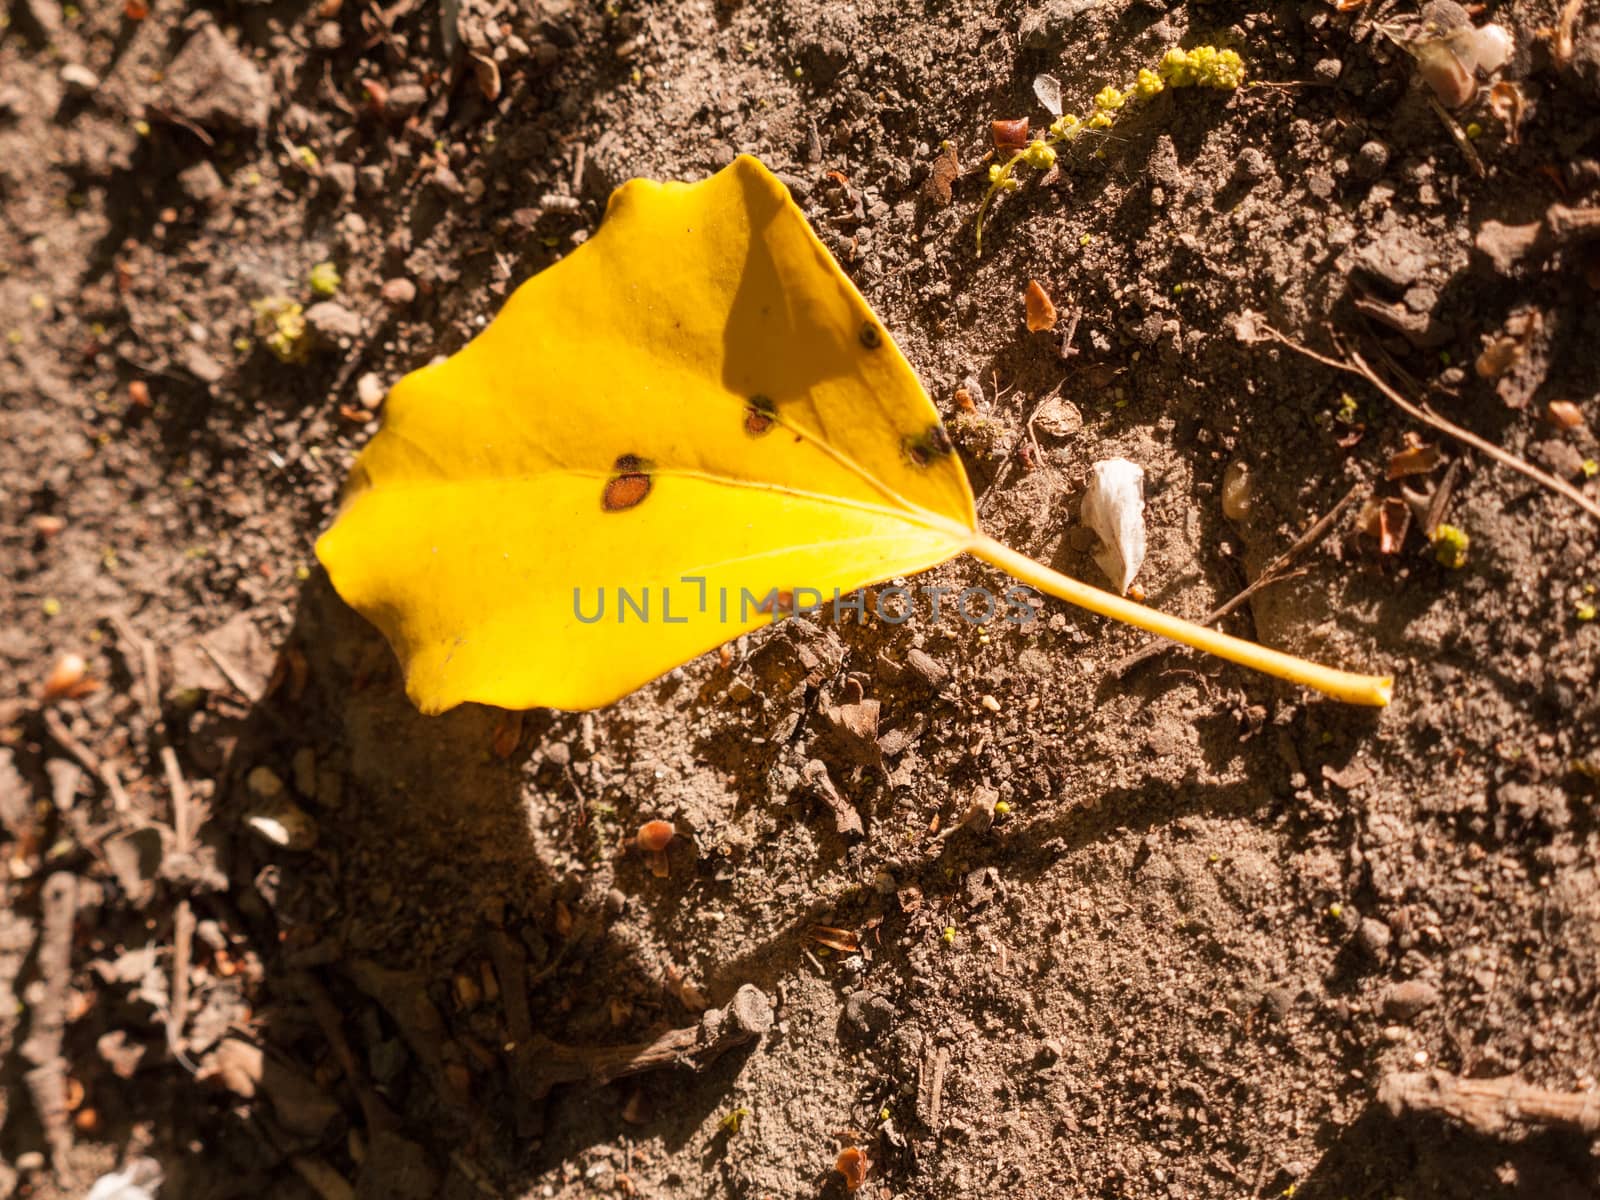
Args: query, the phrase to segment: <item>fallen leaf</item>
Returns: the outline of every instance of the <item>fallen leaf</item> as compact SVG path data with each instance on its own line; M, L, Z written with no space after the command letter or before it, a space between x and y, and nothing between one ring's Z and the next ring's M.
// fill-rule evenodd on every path
M858 811L839 793L828 772L826 764L821 759L810 759L802 770L802 778L813 793L822 798L832 811L837 834L864 835L864 827Z
M1503 80L1491 86L1489 97L1490 108L1505 127L1509 144L1516 145L1520 143L1520 129L1526 113L1526 98L1520 87L1514 82Z
M1411 520L1411 511L1408 505L1401 499L1391 497L1380 500L1371 500L1364 507L1359 517L1359 526L1363 532L1377 540L1380 554L1386 556L1398 553L1401 548Z
M1580 428L1584 423L1583 415L1578 405L1570 401L1551 401L1547 406L1547 415L1549 420L1561 429L1569 431Z
M843 1179L847 1191L855 1193L864 1183L871 1166L870 1158L858 1147L846 1147L837 1157L834 1169Z
M384 425L356 461L338 518L316 545L338 593L381 628L402 664L411 699L431 714L470 700L510 708L597 708L772 618L740 601L789 589L824 595L927 569L969 552L1027 584L1101 614L1362 704L1388 703L1388 682L1324 669L1143 607L1049 570L980 532L966 475L930 398L880 322L814 234L780 182L755 159L744 157L697 185L631 180L612 196L602 228L575 251L519 288L496 319L453 357L407 375L389 393ZM603 622L592 617L596 603L609 601Z
M648 853L662 853L675 837L676 831L672 822L664 820L656 819L644 823L637 832L635 840L640 849Z
M1027 327L1031 333L1052 330L1057 323L1057 313L1054 305L1041 285L1035 280L1030 279L1024 297Z
M859 936L852 931L840 928L822 925L813 925L810 929L808 935L813 941L841 953L850 954L858 952L860 948Z
M1029 119L1023 118L996 120L992 122L991 129L992 140L996 149L1007 152L1013 152L1026 148L1029 136Z
M1431 473L1439 463L1441 455L1437 445L1424 445L1413 434L1407 436L1408 446L1390 457L1385 478L1392 480L1414 475Z

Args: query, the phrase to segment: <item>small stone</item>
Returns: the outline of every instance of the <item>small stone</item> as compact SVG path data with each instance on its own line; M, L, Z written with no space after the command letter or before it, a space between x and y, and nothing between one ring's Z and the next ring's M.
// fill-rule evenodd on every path
M200 161L178 173L178 183L185 195L193 202L210 206L221 198L225 189L219 171L208 161Z
M1102 4L1102 0L1044 0L1028 5L1018 24L1018 36L1024 49L1043 50L1061 46L1081 32L1079 28Z
M308 307L304 314L308 326L325 342L335 343L342 339L359 337L363 328L360 316L336 301L324 301Z
M883 996L866 991L858 991L851 994L845 1001L845 1021L854 1032L863 1037L882 1037L887 1035L893 1027L897 1014L894 1005Z
M1337 83L1342 73L1343 65L1339 58L1327 57L1318 61L1313 68L1313 76L1320 82L1327 84Z
M1240 177L1250 180L1261 180L1270 173L1270 162L1262 151L1255 147L1245 147L1240 153L1237 160L1237 172Z
M272 109L273 91L269 78L235 47L216 24L208 20L197 29L168 66L158 101L160 107L196 125L258 131L266 125Z
M219 382L226 374L226 367L203 347L194 343L188 343L178 351L177 356L180 365L201 382L211 384Z
M281 778L269 767L263 765L252 768L247 777L247 787L252 795L260 799L273 799L284 794L284 784Z
M1422 980L1411 980L1390 986L1385 992L1382 999L1382 1007L1385 1015L1398 1021L1410 1021L1439 1002L1440 994L1434 986Z
M381 404L386 394L386 388L382 380L376 373L368 372L359 377L357 383L357 398L362 407L370 411L376 410Z
M1355 163L1355 173L1360 179L1376 179L1388 165L1390 158L1390 150L1384 143L1374 140L1369 140L1360 147L1357 153Z
M297 851L309 850L316 845L318 838L317 824L307 812L284 796L265 802L245 816L245 826L271 845Z
M79 64L68 63L59 70L59 79L69 91L79 95L86 95L92 93L100 87L100 79L94 72Z
M402 308L411 304L416 296L416 286L411 280L403 277L396 277L385 281L381 288L381 296L386 303L395 308Z
M385 171L379 166L364 166L358 170L358 191L364 197L370 198L381 194L385 187Z
M346 198L353 194L356 188L356 169L353 164L338 161L325 164L323 177L326 183L339 197Z
M426 104L428 97L426 90L421 85L413 84L398 84L390 89L384 104L385 115L394 120L402 120L414 114Z
M1381 959L1387 955L1392 939L1392 933L1388 925L1382 921L1372 918L1365 918L1360 922L1355 935L1355 944L1368 958Z
M1293 1010L1297 995L1296 989L1286 986L1277 986L1267 989L1263 996L1263 1001L1268 1012L1276 1019L1283 1019Z
M340 24L335 21L328 21L319 25L313 36L314 45L320 50L329 52L339 49L343 42L343 33Z
M948 678L949 672L947 668L931 656L918 649L912 649L906 655L906 665L923 679L930 687L938 687Z

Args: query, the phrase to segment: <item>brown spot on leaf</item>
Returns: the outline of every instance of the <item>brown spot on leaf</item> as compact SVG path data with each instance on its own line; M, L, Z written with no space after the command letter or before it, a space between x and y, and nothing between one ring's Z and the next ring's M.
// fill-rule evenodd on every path
M942 424L935 424L923 433L916 435L908 435L902 442L903 451L910 462L916 467L927 467L939 459L949 455L954 449L947 432Z
M869 350L878 348L882 343L882 335L876 324L869 319L860 327L859 338L861 344Z
M602 497L602 508L608 512L622 511L636 507L648 496L653 482L648 472L649 464L632 454L626 454L618 457L614 465L615 474L606 482Z
M745 432L752 436L760 436L768 433L775 423L776 407L771 399L763 395L756 395L750 399L745 417L744 426Z

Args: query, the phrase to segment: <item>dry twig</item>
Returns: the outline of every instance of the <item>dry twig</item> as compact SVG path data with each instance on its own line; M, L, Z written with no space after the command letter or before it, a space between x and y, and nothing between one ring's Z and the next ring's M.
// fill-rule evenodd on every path
M682 1066L703 1070L729 1050L759 1039L769 1031L775 1017L769 1000L754 984L741 986L725 1008L706 1011L695 1025L672 1030L649 1042L608 1047L574 1047L537 1037L516 1047L516 1064L519 1087L537 1099L559 1084L584 1081L603 1084L624 1076L662 1067Z
M194 832L189 790L170 739L160 705L159 662L154 644L137 633L123 615L114 611L106 615L123 644L125 653L137 656L136 685L142 711L161 760L170 792L175 854L188 856L192 850ZM176 1059L193 1073L194 1069L184 1052L183 1034L189 999L189 983L193 938L196 921L189 898L180 899L174 913L173 981L167 1018L168 1043Z
M1555 1127L1593 1136L1600 1133L1600 1093L1562 1093L1531 1086L1513 1077L1472 1080L1437 1071L1387 1074L1379 1085L1378 1098L1392 1114L1419 1113L1449 1117L1483 1134L1498 1135L1514 1124Z
M29 1036L20 1048L21 1057L31 1065L24 1078L51 1153L57 1177L67 1184L68 1158L73 1142L67 1095L67 1063L62 1053L66 1021L67 994L71 975L71 952L77 907L77 878L72 873L60 870L46 879L41 894L42 921L36 961L43 985L43 996L31 1006Z
M1289 338L1263 322L1258 327L1265 336L1303 355L1330 367L1365 379L1408 415L1481 452L1498 462L1564 497L1600 521L1600 506L1566 481L1555 477L1474 433L1444 418L1425 403L1419 404L1409 400L1384 381L1356 351L1348 351L1348 360L1336 359L1319 353Z

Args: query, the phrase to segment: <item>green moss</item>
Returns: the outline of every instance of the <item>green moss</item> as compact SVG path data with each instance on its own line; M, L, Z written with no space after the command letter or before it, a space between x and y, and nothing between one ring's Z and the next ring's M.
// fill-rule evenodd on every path
M1464 530L1449 524L1440 524L1434 531L1431 538L1436 560L1447 569L1458 570L1466 564L1471 539Z
M333 262L322 262L314 265L308 275L308 283L311 290L317 296L326 298L336 295L342 282L339 272Z
M301 363L309 356L310 342L302 305L283 296L273 296L254 301L255 331L273 354L285 363Z

